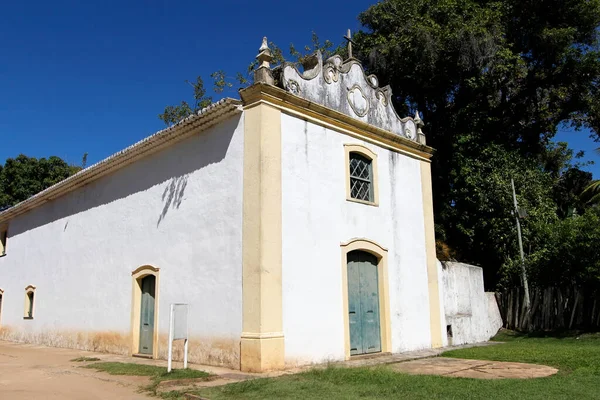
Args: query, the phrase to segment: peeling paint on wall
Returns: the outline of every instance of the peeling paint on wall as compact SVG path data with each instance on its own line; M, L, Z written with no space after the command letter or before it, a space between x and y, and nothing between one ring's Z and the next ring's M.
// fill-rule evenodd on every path
M48 330L41 332L34 332L4 325L0 330L0 340L62 348L67 348L104 353L131 355L131 335L124 332L98 332L59 330ZM236 369L240 369L240 341L232 339L206 338L199 337L191 337L189 341L188 360L192 363L226 367ZM159 339L158 359L167 359L168 351L168 334L160 334ZM173 348L173 361L183 361L183 341L175 341Z
M102 332L96 332L60 330L47 330L39 332L35 332L8 326L3 326L0 330L0 340L4 340L23 343L43 345L53 347L69 348L97 352L119 354L123 355L130 354L131 342L131 337L129 333L108 331Z
M285 369L287 370L297 368L304 368L312 366L316 367L325 364L329 364L338 363L344 360L342 359L330 356L318 360L303 358L287 357L285 360Z
M240 369L240 340L200 337L190 337L188 347L188 360L193 363L200 364L226 367L234 369ZM159 334L159 344L158 357L161 359L167 359L168 353L168 334ZM173 343L173 361L183 361L183 340L178 340Z

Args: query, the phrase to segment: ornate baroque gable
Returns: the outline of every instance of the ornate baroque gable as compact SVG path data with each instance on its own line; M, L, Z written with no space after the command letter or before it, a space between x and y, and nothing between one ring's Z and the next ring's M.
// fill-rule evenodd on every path
M392 92L389 86L379 87L379 81L375 75L366 75L362 66L359 61L353 58L344 61L338 54L323 62L321 53L317 52L304 63L304 72L300 72L294 63L285 63L273 71L277 77L278 84L284 89L298 96L315 103L320 104L364 122L409 139L425 144L425 137L421 130L422 122L417 114L414 119L410 117L400 118L393 107L391 100Z

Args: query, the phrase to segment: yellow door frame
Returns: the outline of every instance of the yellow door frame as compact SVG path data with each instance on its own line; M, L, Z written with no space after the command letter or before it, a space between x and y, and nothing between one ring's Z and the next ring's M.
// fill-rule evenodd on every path
M380 317L381 353L388 353L392 351L391 338L391 326L389 296L389 286L387 256L388 250L375 242L368 239L361 238L357 238L345 243L341 243L342 267L342 287L345 353L345 360L350 360L350 344L348 292L347 255L349 252L357 250L364 251L373 255L377 258L378 285L379 295Z

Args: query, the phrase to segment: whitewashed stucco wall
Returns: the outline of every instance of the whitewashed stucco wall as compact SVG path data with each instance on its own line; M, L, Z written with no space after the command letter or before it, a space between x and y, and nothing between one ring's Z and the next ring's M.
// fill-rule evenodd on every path
M241 278L243 143L243 118L238 115L196 135L10 221L7 257L0 258L0 286L4 291L1 325L17 340L54 340L56 344L74 339L63 338L67 331L85 336L88 331L130 337L132 290L131 272L140 266L149 265L160 268L159 330L162 336L167 334L170 302L190 303L191 359L200 362L239 364L239 342L242 321ZM30 284L35 285L35 319L23 320L24 288ZM206 350L207 343L216 343L217 350ZM162 345L161 354L167 349Z
M340 244L355 238L370 239L388 249L392 340L393 351L398 352L430 347L431 343L420 168L419 161L286 114L282 114L282 198L283 250L282 254L283 316L286 360L288 364L344 359L344 329L342 287L342 264ZM345 144L363 144L378 155L379 208L346 201Z
M443 320L442 324L444 345L456 345L486 341L495 335L502 326L502 321L494 294L485 292L483 280L483 270L479 267L457 262L448 262L442 263L438 261L439 279L443 294ZM452 339L448 338L446 330L449 324L452 330Z

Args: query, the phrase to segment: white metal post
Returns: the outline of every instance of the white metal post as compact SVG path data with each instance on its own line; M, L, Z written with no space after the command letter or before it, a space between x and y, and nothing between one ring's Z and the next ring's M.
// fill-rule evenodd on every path
M171 304L170 311L169 335L168 352L168 373L171 372L172 368L172 351L174 323L174 306L175 305Z
M184 369L187 369L188 350L189 332L189 305L185 305L186 319L186 328L184 346Z

